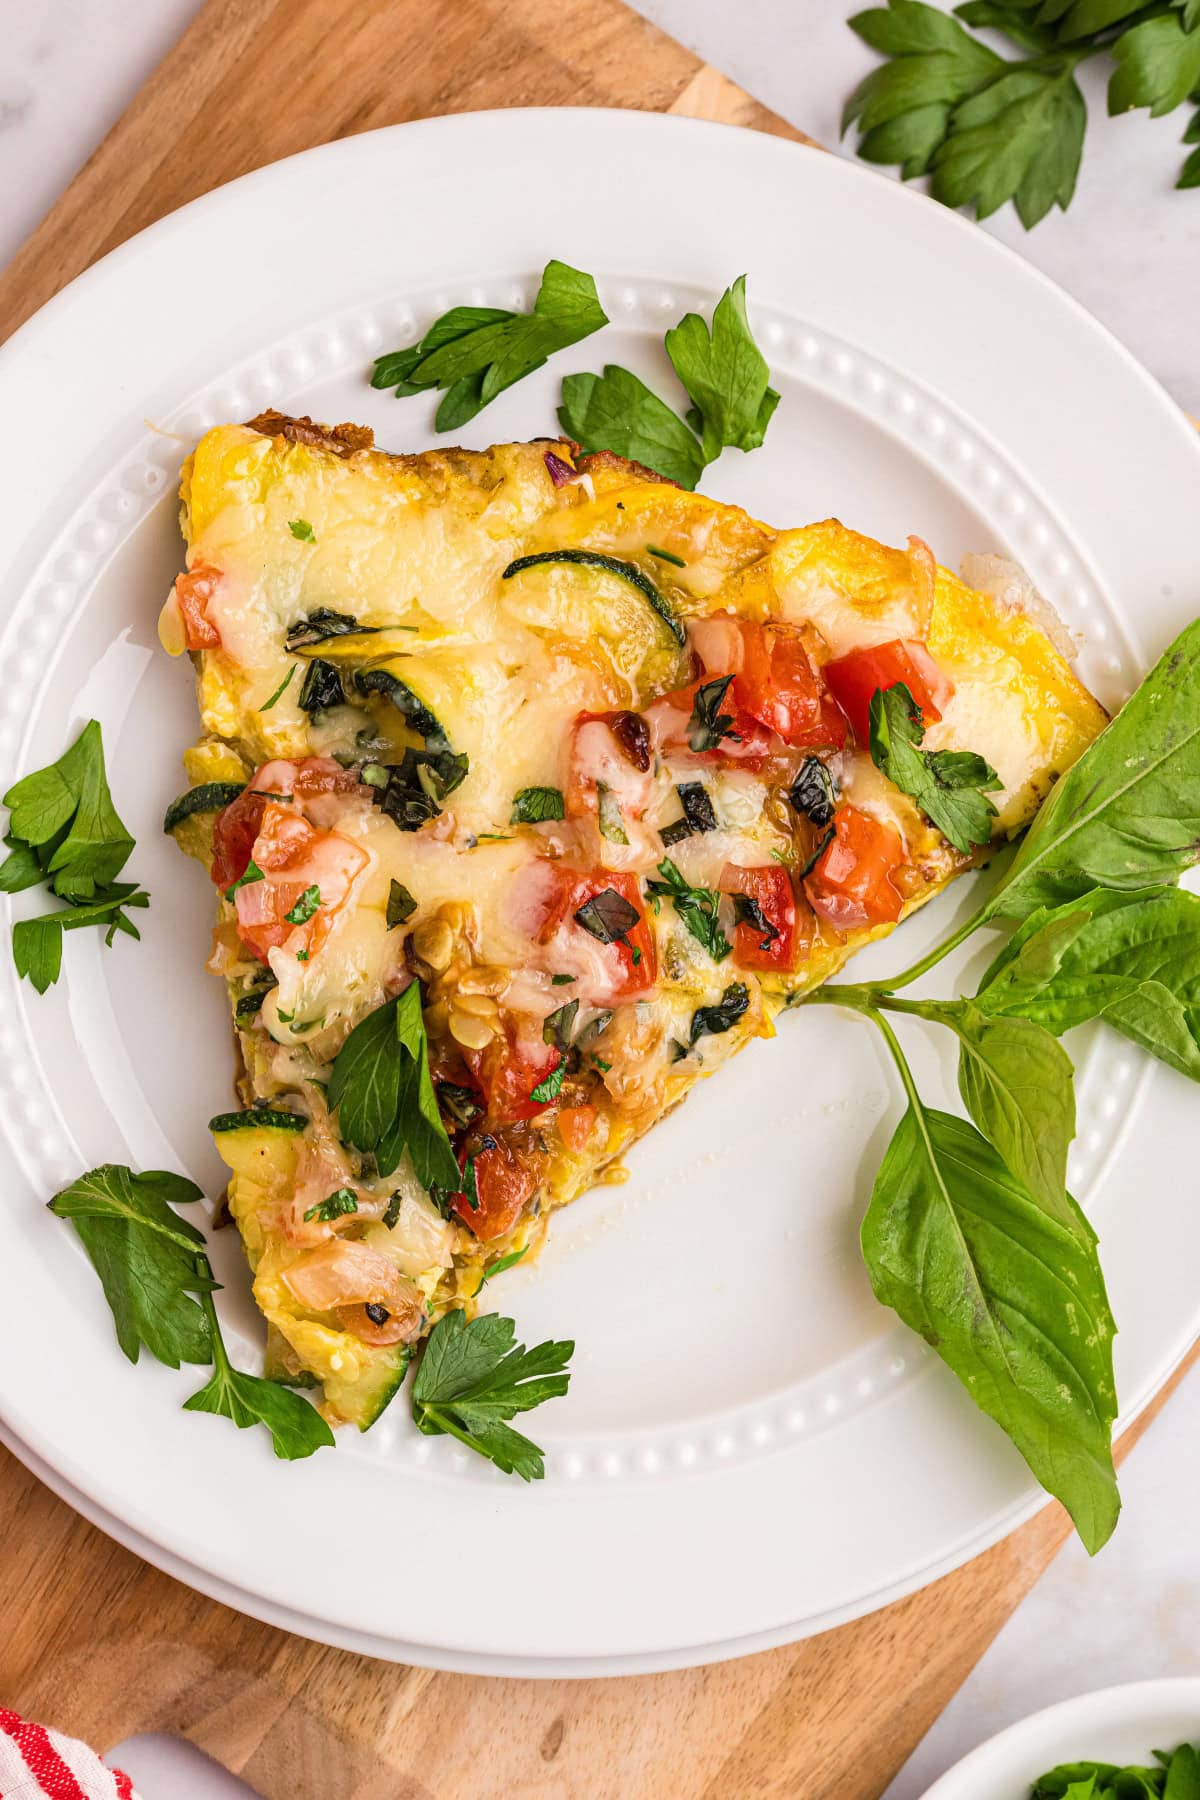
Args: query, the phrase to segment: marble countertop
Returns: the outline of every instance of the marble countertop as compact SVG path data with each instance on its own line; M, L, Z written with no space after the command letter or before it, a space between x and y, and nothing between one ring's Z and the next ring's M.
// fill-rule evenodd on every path
M885 1800L917 1800L932 1780L973 1745L1029 1711L1088 1688L1153 1675L1200 1673L1200 1647L1190 1626L1200 1608L1200 1556L1191 1501L1200 1484L1200 1376L1196 1370L1125 1466L1126 1517L1112 1544L1095 1563L1072 1541L1018 1611L889 1790ZM1079 190L1073 206L1026 235L1008 208L984 226L1056 280L1121 338L1184 408L1200 416L1200 359L1195 326L1196 271L1200 268L1200 194L1175 192L1182 115L1151 122L1144 112L1111 121L1105 115L1102 82L1083 70L1091 120ZM86 158L196 10L198 0L55 0L52 6L0 0L0 266L7 261ZM825 0L638 0L638 7L770 106L833 148L842 101L873 60L844 24L856 5ZM226 1800L250 1790L205 1766L192 1766L190 1747L149 1740L118 1753L149 1800L187 1793L191 1800Z

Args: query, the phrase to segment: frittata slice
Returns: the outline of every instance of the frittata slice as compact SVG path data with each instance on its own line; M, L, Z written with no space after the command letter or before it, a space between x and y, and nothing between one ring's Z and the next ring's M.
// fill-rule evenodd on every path
M395 456L373 449L369 432L273 415L209 431L182 470L186 564L162 613L163 643L195 661L203 736L184 759L193 788L172 806L167 825L210 872L219 900L210 969L225 979L242 1062L242 1112L215 1122L276 1375L321 1386L327 1417L370 1425L400 1382L410 1347L448 1307L470 1303L487 1269L538 1242L550 1212L604 1179L631 1144L778 1013L971 864L872 763L866 711L873 690L904 681L925 715L926 747L977 751L997 771L995 838L1014 835L1105 723L1103 712L1031 620L954 579L918 538L889 549L830 521L784 532L606 454L581 458L566 440ZM353 1026L419 979L437 1101L463 1173L463 1192L425 1191L406 1159L388 1176L342 1141L327 1099L331 1064Z

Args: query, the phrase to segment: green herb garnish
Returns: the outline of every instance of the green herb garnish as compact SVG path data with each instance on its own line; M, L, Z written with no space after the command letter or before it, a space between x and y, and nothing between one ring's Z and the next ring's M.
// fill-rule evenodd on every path
M405 885L393 878L390 882L388 899L386 909L386 924L389 931L406 922L417 909L417 902Z
M243 874L232 883L225 891L224 897L228 901L232 901L236 892L243 887L254 884L265 879L265 873L251 857Z
M329 1108L337 1113L339 1131L343 1142L363 1152L373 1154L381 1176L393 1172L407 1148L417 1179L428 1189L433 1182L457 1191L459 1167L442 1122L429 1073L427 1044L419 983L414 980L402 994L372 1012L353 1029L334 1061L329 1089Z
M516 1342L514 1321L494 1315L482 1315L468 1323L462 1310L454 1310L441 1319L430 1334L413 1387L412 1404L414 1423L426 1435L450 1434L504 1471L530 1481L544 1477L544 1458L540 1448L508 1425L509 1419L567 1392L570 1377L566 1366L574 1350L574 1342L547 1342L528 1350Z
M282 681L270 697L258 710L261 714L272 709L291 683L299 664L293 663Z
M628 934L641 920L642 914L622 895L610 886L591 898L573 914L576 922L602 943L628 943Z
M687 567L685 559L656 545L646 544L647 552L658 560L680 568Z
M971 205L982 219L1011 199L1028 230L1056 205L1065 209L1073 198L1087 123L1085 102L1075 74L1080 64L1098 55L1110 56L1115 66L1108 87L1108 111L1114 115L1145 106L1155 118L1176 108L1200 92L1200 11L1195 0L1177 0L1149 9L1138 0L1042 0L968 0L954 9L966 25L922 0L894 0L850 18L850 25L864 41L888 59L861 82L843 109L843 131L857 123L860 155L872 162L900 165L904 180L929 173L933 196L951 206ZM975 37L964 26L995 28L1029 55L1009 61ZM1193 155L1184 165L1178 186L1200 182L1200 157ZM1197 141L1190 127L1184 142Z
M693 752L698 754L717 749L724 737L731 734L734 723L734 717L720 710L733 679L732 675L726 675L700 685L696 691L687 729L688 742Z
M986 794L1003 786L995 771L983 758L971 752L943 750L928 753L919 748L925 735L922 714L906 685L899 683L888 689L876 689L870 703L870 751L873 762L889 780L911 797L956 849L963 853L989 841L997 810Z
M560 1058L553 1070L535 1085L528 1096L531 1102L538 1104L548 1104L557 1098L561 1090L565 1074L565 1059Z
M1200 1800L1200 1747L1184 1743L1172 1753L1154 1750L1155 1766L1121 1766L1088 1760L1059 1765L1043 1774L1033 1783L1032 1800Z
M558 788L540 787L526 787L515 794L510 823L537 823L562 820L565 814L563 793Z
M323 1201L306 1210L303 1214L303 1222L331 1222L340 1217L358 1212L358 1200L353 1191L344 1187L333 1192Z
M415 346L378 358L372 377L373 387L393 389L398 398L431 389L447 390L434 420L438 432L459 429L509 386L544 364L550 355L577 342L609 322L599 302L593 277L553 259L546 265L531 313L525 315L497 308L457 307L440 317Z
M731 946L720 925L718 915L720 896L715 890L690 886L672 859L665 858L658 866L658 880L648 881L646 890L653 898L670 898L680 921L716 962L721 962L730 954Z
M317 885L310 885L291 908L284 915L285 922L299 926L309 921L322 904L320 890Z
M294 538L304 542L315 543L316 539L312 525L305 519L300 518L289 521L289 530Z
M214 1363L214 1376L207 1386L185 1403L185 1409L220 1413L241 1426L263 1422L271 1433L276 1455L292 1461L334 1443L332 1432L319 1413L299 1395L272 1381L242 1374L230 1366L211 1296L216 1286L201 1232L173 1209L202 1199L201 1190L184 1177L163 1170L135 1174L126 1167L106 1164L80 1177L49 1202L50 1211L71 1221L101 1281L123 1353L136 1363L142 1346L167 1366Z

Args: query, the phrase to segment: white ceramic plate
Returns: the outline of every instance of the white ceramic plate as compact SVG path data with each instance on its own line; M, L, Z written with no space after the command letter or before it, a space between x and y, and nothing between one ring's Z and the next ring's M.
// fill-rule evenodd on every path
M1006 1729L968 1755L929 1789L923 1800L1027 1800L1034 1780L1060 1763L1088 1760L1153 1766L1153 1750L1173 1751L1181 1742L1200 1742L1200 1677L1146 1681L1081 1695L1050 1707Z
M968 549L1001 549L1021 560L1087 641L1084 676L1112 704L1200 601L1193 574L1200 451L1181 416L1123 350L1040 276L960 219L858 167L758 135L652 116L588 111L465 116L354 138L248 177L154 227L71 286L0 352L0 670L0 764L7 775L49 762L88 715L102 719L118 805L139 840L131 869L154 893L141 947L69 939L67 979L40 1000L0 957L0 1120L5 1148L0 1413L10 1440L107 1529L196 1584L294 1629L379 1655L500 1672L611 1672L711 1661L825 1628L914 1589L1003 1535L1040 1501L1022 1463L928 1354L872 1302L855 1243L871 1172L899 1110L877 1046L854 1018L814 1009L750 1050L635 1154L629 1186L600 1192L557 1221L539 1269L513 1271L493 1293L527 1338L573 1335L579 1344L571 1396L536 1417L549 1478L530 1490L445 1442L417 1438L398 1403L374 1431L300 1465L276 1464L264 1436L178 1410L196 1377L121 1359L98 1287L74 1239L39 1204L75 1173L104 1160L185 1170L214 1194L223 1180L204 1122L229 1101L230 1060L224 998L203 971L210 896L158 829L196 723L189 672L157 653L154 617L180 559L173 491L178 460L204 427L272 405L373 424L384 446L413 450L432 441L432 404L372 393L365 380L373 353L406 342L451 302L525 303L550 254L595 271L614 326L503 396L471 427L470 443L550 432L560 375L619 360L671 390L662 329L743 271L782 402L763 452L725 455L709 486L783 525L836 514L892 542L918 530L951 565ZM1186 1086L1112 1038L1081 1047L1080 1134L1071 1179L1099 1226L1119 1324L1118 1370L1126 1417L1140 1406L1196 1333L1200 1214L1171 1170L1191 1165ZM246 1360L260 1340L235 1242L215 1242L228 1332ZM966 896L942 900L871 961L894 968L947 928ZM932 1099L954 1086L932 1046L908 1034Z

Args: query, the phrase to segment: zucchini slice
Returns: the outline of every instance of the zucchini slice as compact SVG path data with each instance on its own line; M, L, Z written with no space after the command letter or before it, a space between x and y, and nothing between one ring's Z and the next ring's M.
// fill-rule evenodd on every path
M434 752L448 751L452 748L447 734L436 716L407 683L387 668L378 666L357 672L354 678L356 688L365 697L373 693L381 694L397 709L406 724L423 739L427 750Z
M168 808L164 820L163 829L165 834L172 834L183 821L198 814L221 811L244 791L245 783L209 782L192 788L174 800Z
M529 568L549 564L574 564L602 569L621 578L638 590L681 647L686 645L685 630L674 610L647 575L633 563L598 552L574 549L564 549L536 553L516 559L503 570L502 579L507 580Z
M291 1132L303 1132L309 1123L306 1117L289 1111L260 1108L222 1114L216 1116L209 1121L209 1130L214 1133L221 1133L265 1128Z

